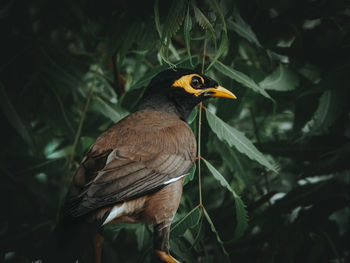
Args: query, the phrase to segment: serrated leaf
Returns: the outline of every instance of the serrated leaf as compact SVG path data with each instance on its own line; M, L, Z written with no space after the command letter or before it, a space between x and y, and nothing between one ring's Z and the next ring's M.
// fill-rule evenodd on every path
M227 24L228 28L233 30L240 36L244 38L250 42L255 44L260 47L261 47L261 45L257 38L255 34L252 30L250 26L244 21L238 12L238 11L237 7L234 11L234 15L235 21L229 20L228 20Z
M186 2L187 1L181 0L173 0L171 5L169 9L169 11L163 26L162 37L162 42L165 43L170 43L171 38L180 28L184 19L185 14Z
M185 233L187 229L191 228L196 225L197 225L200 219L201 215L201 210L197 207L196 207L193 209L181 219L177 222L175 224L172 228L171 226L171 235L174 236L181 236Z
M216 236L217 241L220 245L222 249L224 254L228 257L229 257L229 255L224 246L224 244L217 231L210 217L205 208L203 208L203 210L205 217L207 220L209 224L212 231Z
M259 93L267 98L272 99L270 100L274 101L269 94L249 77L243 73L235 70L225 65L219 61L216 61L214 65L213 64L214 68L223 74L251 89L254 91Z
M247 220L248 216L243 202L241 199L231 187L230 185L217 169L211 165L208 161L204 160L204 162L214 177L215 179L219 181L221 185L231 192L235 201L235 207L237 223L237 227L236 227L234 235L235 239L238 239L244 232L247 229L248 225Z
M195 16L196 20L198 23L202 28L210 33L216 47L216 36L215 31L212 25L207 18L201 11L200 9L195 6L193 6Z
M290 91L295 89L299 84L299 80L298 76L285 66L279 65L274 71L263 80L259 83L259 86L266 90L286 91Z
M223 13L221 8L216 0L209 0L209 2L215 11L218 15L221 21L222 25L222 30L225 32L227 32L226 23L226 21Z
M161 30L160 34L161 36L161 42L162 46L161 46L159 54L163 61L173 67L174 65L168 58L168 54L169 46L171 42L171 37L175 35L175 34L180 28L185 17L186 3L184 0L173 0L170 7L164 23L162 29L160 29L159 20L159 12L156 19L156 24L157 30ZM158 8L159 7L155 8L155 12L158 12ZM158 7L158 3L156 2L156 3Z
M223 54L227 51L228 47L228 39L227 32L226 21L223 13L221 8L216 0L210 0L209 2L215 11L219 18L222 24L221 28L222 32L221 35L221 39L220 44L218 50L216 50L214 58L212 59L210 64L207 68L206 71L208 71Z
M35 145L33 137L29 128L23 121L20 116L17 112L6 92L4 87L2 83L0 81L0 106L4 114L12 126L19 134L28 145L30 148L34 149Z
M190 44L191 40L190 36L190 32L192 28L192 20L189 11L189 6L188 6L186 15L184 23L184 38L186 46L187 53L189 57L191 66L193 66L192 61L191 50L191 46Z
M113 121L113 122L117 122L121 119L121 115L115 110L107 103L104 100L97 96L93 96L93 102L95 102L96 107L98 111L106 117Z
M240 152L244 154L252 160L256 161L270 170L277 172L275 165L270 164L268 160L264 156L243 133L242 133L229 125L213 114L208 110L206 110L206 115L209 125L214 132L220 140L227 142L231 147L233 146Z

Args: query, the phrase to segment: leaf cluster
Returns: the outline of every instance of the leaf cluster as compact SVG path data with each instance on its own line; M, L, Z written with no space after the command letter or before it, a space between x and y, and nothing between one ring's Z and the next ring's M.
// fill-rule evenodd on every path
M0 71L0 117L2 145L0 155L0 196L2 211L0 215L0 262L31 262L37 255L59 218L59 210L72 177L87 149L102 132L132 111L150 80L163 69L183 67L202 71L236 94L237 100L211 100L192 112L189 124L200 141L199 161L186 178L182 200L172 226L170 243L174 256L184 262L349 262L350 172L350 105L349 101L350 65L350 9L348 1L293 1L193 0L151 1L116 1L101 3L86 1L29 1L9 0L0 3L0 25L2 36ZM152 228L141 225L116 225L103 230L106 240L103 252L103 262L151 262ZM92 262L93 256L87 254L81 262Z

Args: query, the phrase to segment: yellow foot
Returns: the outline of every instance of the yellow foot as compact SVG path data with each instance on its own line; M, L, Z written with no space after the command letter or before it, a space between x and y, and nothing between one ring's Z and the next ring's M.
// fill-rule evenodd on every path
M169 263L181 263L178 261L169 254L165 252L160 250L156 250L155 252L160 259L164 262Z

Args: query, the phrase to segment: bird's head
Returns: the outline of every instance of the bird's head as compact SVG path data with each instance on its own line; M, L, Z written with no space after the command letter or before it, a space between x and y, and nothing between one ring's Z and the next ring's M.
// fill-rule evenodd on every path
M217 82L210 78L193 70L178 68L180 69L173 70L169 69L162 72L155 76L147 88L139 105L149 105L161 108L161 106L169 107L173 106L177 109L178 113L182 119L186 120L194 107L200 102L212 97L219 97L236 99L236 97L233 93L219 85Z

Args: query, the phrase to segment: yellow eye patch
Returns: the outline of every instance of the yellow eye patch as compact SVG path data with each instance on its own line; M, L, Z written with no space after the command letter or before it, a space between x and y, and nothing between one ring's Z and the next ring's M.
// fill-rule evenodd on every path
M204 84L204 78L197 74L188 74L190 75L185 75L173 82L172 87L180 87L185 89L185 91L196 96L199 96L203 91L204 90L195 89L191 86L191 82L193 77L197 77L201 79L202 84Z

